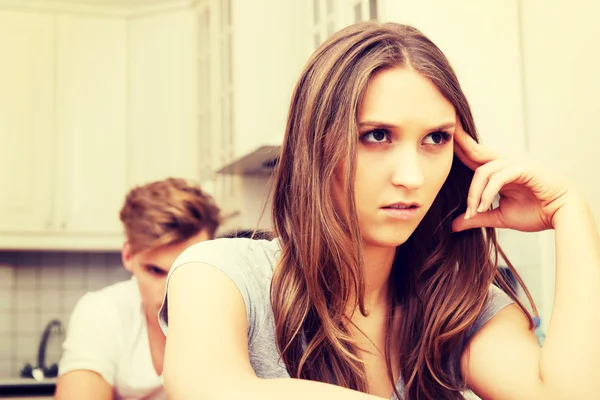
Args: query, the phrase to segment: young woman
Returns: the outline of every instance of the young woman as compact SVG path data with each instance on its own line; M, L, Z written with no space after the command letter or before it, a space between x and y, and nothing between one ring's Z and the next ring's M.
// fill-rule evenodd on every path
M588 399L600 392L600 346L595 335L600 331L600 241L588 206L571 187L535 167L498 156L478 144L475 125L467 101L446 58L436 46L415 28L394 24L361 23L344 29L325 42L308 61L294 92L274 188L273 215L276 240L221 239L192 246L179 257L170 272L167 295L158 318L168 335L164 374L167 393L174 399L202 398L211 399L366 399L398 397L408 399L461 399L469 389L484 399ZM557 281L554 309L543 349L537 343L530 314L502 279L497 266L500 252L493 228L533 231L556 229ZM501 194L498 208L491 208L496 194Z
M88 293L80 299L70 318L63 356L59 365L60 376L57 383L56 400L84 399L89 400L136 399L161 400L166 398L161 377L166 338L162 333L156 317L162 302L167 274L178 255L192 244L213 238L220 221L220 211L211 197L197 186L187 183L181 179L169 178L133 188L127 195L120 215L125 231L127 241L123 244L122 257L125 268L132 273L132 279L111 285L98 291Z

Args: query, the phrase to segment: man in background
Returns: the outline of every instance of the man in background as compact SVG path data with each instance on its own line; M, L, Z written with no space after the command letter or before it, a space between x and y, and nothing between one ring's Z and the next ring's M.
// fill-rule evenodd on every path
M161 379L166 339L159 326L157 315L163 299L166 277L177 256L192 244L213 238L220 222L220 211L211 197L196 186L191 185L180 179L170 178L134 188L127 195L119 217L124 225L126 240L122 249L122 260L125 268L133 274L131 279L85 295L78 302L71 316L66 337L63 356L60 362L56 396L58 400L166 399Z

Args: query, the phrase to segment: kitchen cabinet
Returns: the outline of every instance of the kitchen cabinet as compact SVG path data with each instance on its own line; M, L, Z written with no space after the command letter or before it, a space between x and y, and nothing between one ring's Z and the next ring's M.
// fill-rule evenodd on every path
M0 79L7 81L2 92L2 128L0 136L2 141L2 179L3 195L0 199L0 248L119 248L121 239L118 212L126 187L125 161L126 143L126 95L125 20L1 10L2 46L9 56Z
M267 144L280 146L283 136L293 87L312 49L312 43L308 34L310 5L306 2L282 2L274 0L263 0L250 2L225 0L220 2L222 6L211 9L213 46L210 70L212 76L210 90L212 94L211 101L219 106L212 109L211 127L222 136L223 142L215 147L218 152L214 164L214 169L219 170L240 159ZM255 24L256 20L262 20L262 24Z
M55 173L53 166L55 162L54 117L53 103L54 89L54 42L52 38L53 26L52 18L43 14L0 11L0 54L6 55L0 65L0 149L0 231L21 234L52 229L54 225L54 206L56 202L54 187Z
M192 9L185 9L164 14L158 14L132 19L129 28L129 109L130 115L128 153L128 174L129 184L133 185L173 176L196 180L200 179L199 154L205 144L201 142L198 130L198 97L203 88L198 85L196 57L197 51L197 40L196 11Z
M58 227L61 232L77 234L119 234L121 230L118 214L127 188L126 161L127 142L126 125L127 97L126 20L118 19L65 15L57 17L57 56L56 65L57 105L58 181L58 197L61 201L57 205Z
M155 12L130 18L120 15L48 10L0 10L0 51L8 56L0 68L0 80L4 89L0 94L0 183L4 189L0 193L0 249L48 249L119 250L123 239L118 213L126 193L132 186L173 175L195 181L199 178L198 158L199 144L196 107L197 97L195 53L196 37L195 10L190 5L163 13Z
M212 105L218 105L211 109L211 128L220 134L214 153L213 169L220 173L214 178L215 198L226 214L222 230L265 228L270 227L270 211L269 207L258 222L264 205L270 202L268 178L272 171L283 139L293 89L310 54L327 37L344 26L357 21L366 20L376 16L376 2L369 0L315 0L311 2L285 2L270 0L249 2L224 0L220 2L208 2L206 14L213 16L210 34L218 39L211 43L217 55L212 61L209 72L214 78L210 87ZM255 25L256 20L265 21L260 25ZM259 185L260 190L253 189L253 185Z
M239 218L239 213L248 213L246 204L254 199L247 198L246 183L236 174L245 173L265 176L269 175L284 134L290 100L295 83L312 49L310 33L310 2L284 2L276 0L261 0L253 1L225 0L206 2L200 14L209 20L208 41L210 48L207 68L203 69L205 76L209 76L207 106L210 123L200 131L212 137L212 171L222 172L213 178L214 194L226 217ZM205 56L198 61L206 62Z

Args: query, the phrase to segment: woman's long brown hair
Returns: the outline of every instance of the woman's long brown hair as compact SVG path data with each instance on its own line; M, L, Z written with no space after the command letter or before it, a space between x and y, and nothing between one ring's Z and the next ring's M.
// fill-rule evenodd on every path
M368 391L364 364L358 356L358 347L348 328L348 308L358 307L364 315L362 263L362 244L354 200L355 147L358 139L357 112L371 76L382 69L400 66L413 69L431 80L454 107L466 132L477 140L476 127L466 98L448 61L441 51L419 31L409 26L369 22L350 26L333 35L310 58L297 84L292 98L284 141L275 180L273 207L274 226L282 247L282 253L272 281L271 300L275 318L277 343L283 360L292 377L332 383L364 392ZM524 284L499 247L494 229L474 229L459 233L451 233L451 222L466 209L466 199L473 172L455 157L448 177L431 208L409 240L398 247L390 276L393 303L400 310L401 324L398 334L400 350L400 371L407 399L461 399L465 384L460 367L460 353L477 317L485 304L490 286L494 283L510 295L531 319L529 312L498 271L498 260L503 259L523 288ZM347 172L344 182L347 210L336 210L332 198L332 185L335 169L345 164ZM389 343L386 352L388 375L392 379ZM525 288L529 302L534 303ZM347 304L354 298L357 304Z

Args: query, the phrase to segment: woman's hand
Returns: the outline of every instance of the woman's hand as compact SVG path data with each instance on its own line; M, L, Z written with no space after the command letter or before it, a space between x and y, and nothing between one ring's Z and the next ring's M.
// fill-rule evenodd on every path
M567 201L569 189L565 183L530 164L522 161L500 157L493 152L478 143L462 129L462 125L458 122L454 137L455 143L455 153L464 164L475 172L468 195L466 212L453 221L452 230L456 232L474 228L486 227L505 228L528 232L534 232L554 228L553 220L556 213ZM499 193L499 207L491 209L493 201Z

